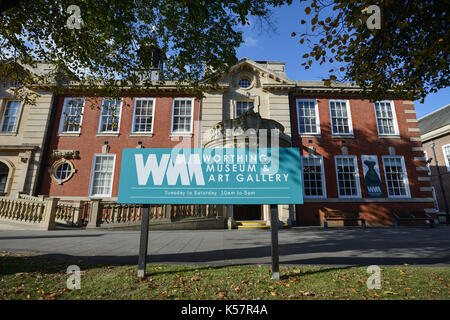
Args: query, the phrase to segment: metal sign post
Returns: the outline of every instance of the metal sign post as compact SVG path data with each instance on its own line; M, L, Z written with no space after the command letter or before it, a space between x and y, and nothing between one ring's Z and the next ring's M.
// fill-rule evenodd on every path
M276 280L280 280L279 267L279 261L278 238L278 205L271 205L270 216L271 239L271 244L272 266L272 278L270 279Z
M148 247L148 240L149 218L149 212L150 204L144 204L142 208L142 220L141 224L140 243L139 248L138 271L138 277L144 277L146 270L146 262Z

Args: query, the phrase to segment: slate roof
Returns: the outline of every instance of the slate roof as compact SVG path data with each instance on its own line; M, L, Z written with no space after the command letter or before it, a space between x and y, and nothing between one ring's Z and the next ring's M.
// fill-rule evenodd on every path
M450 124L450 104L447 105L429 114L424 116L418 120L418 124L420 131L421 135L422 135Z

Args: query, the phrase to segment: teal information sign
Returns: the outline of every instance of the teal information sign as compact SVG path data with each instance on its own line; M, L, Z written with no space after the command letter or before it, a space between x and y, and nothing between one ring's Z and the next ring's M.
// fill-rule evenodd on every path
M301 166L299 148L257 148L253 149L243 148L160 148L140 149L123 149L118 198L118 203L161 204L303 204L303 195Z

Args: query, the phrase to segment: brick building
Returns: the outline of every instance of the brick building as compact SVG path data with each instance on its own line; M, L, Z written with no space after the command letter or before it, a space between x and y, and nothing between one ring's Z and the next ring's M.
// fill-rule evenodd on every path
M433 212L430 183L427 175L424 155L412 101L390 100L372 103L367 100L361 100L359 89L350 85L341 85L334 87L326 87L320 82L312 82L298 81L290 96L293 145L301 147L303 158L305 204L296 208L298 224L303 225L318 224L322 222L324 208L352 211L358 211L367 221L369 225L390 224L392 210L411 211L415 210ZM375 178L369 183L368 171ZM373 171L367 166L366 161L372 166Z
M293 225L318 225L322 223L321 208L356 210L367 220L369 225L390 224L392 209L431 211L434 206L421 141L412 101L389 100L373 103L361 99L360 89L349 85L327 87L322 82L294 81L287 78L283 62L255 61L244 58L223 78L216 91L205 91L202 100L197 99L195 93L186 94L170 83L141 93L125 92L122 99L94 98L67 93L58 97L48 142L48 153L45 158L42 182L39 193L67 200L75 199L84 200L95 198L112 201L117 199L122 148L139 148L204 147L210 143L209 129L224 121L244 116L247 110L252 109L261 117L283 129L288 144L302 149L303 161L297 165L303 166L305 204L297 206L278 205L280 221ZM270 206L233 206L227 206L226 219L238 219L269 220Z
M432 191L436 201L436 208L443 220L449 209L450 203L450 105L447 105L427 115L418 120L425 156L429 161L428 168L429 180L431 180L433 191Z

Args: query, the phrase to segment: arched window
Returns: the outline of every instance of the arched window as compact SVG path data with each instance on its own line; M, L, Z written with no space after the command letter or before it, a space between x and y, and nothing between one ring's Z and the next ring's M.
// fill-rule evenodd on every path
M7 180L8 178L9 173L9 169L7 165L2 162L0 162L0 193L5 193L6 191Z

